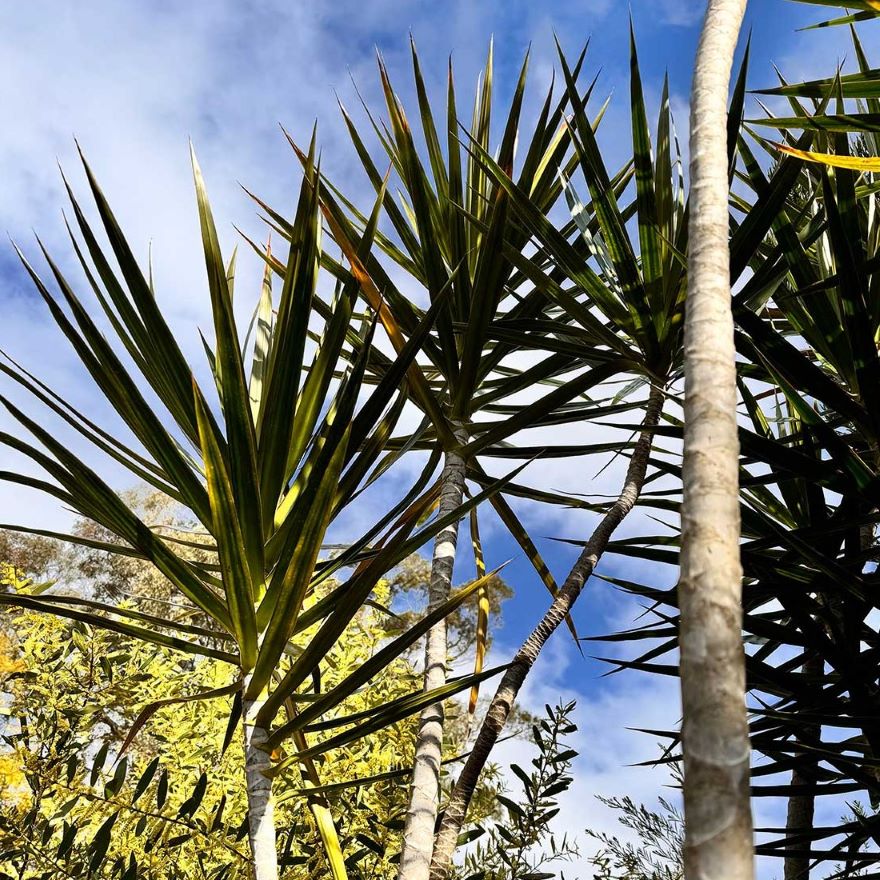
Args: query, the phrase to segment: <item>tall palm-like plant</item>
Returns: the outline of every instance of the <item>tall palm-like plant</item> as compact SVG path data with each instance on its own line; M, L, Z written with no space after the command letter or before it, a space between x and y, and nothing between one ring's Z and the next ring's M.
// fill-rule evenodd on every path
M253 355L245 355L233 312L233 269L224 265L201 173L193 162L216 342L207 349L216 388L209 393L196 380L161 312L149 278L144 275L88 165L88 181L118 272L68 186L80 237L70 235L85 278L115 336L141 376L136 380L54 260L42 249L61 297L54 295L22 255L25 266L58 325L97 386L141 447L136 450L77 411L57 393L9 360L0 369L95 446L140 478L191 510L205 532L201 544L216 553L216 564L194 564L176 552L175 544L146 525L84 460L4 396L4 407L35 442L3 432L2 443L35 461L53 481L4 471L2 479L43 491L109 530L120 542L106 543L63 533L54 537L150 561L188 601L211 621L210 629L158 618L79 597L3 593L0 600L65 616L231 664L233 681L222 693L235 692L245 739L251 850L257 880L277 877L271 777L301 763L313 785L319 782L315 756L419 710L424 704L473 684L473 676L451 683L438 693L422 694L347 718L344 700L485 582L481 581L432 608L430 615L328 692L321 691L321 665L328 650L343 634L383 574L462 514L454 510L415 531L436 493L417 485L343 553L320 560L326 530L369 478L390 437L407 393L399 391L438 310L425 313L362 406L356 406L371 352L375 319L353 320L361 281L347 273L328 304L315 293L321 261L321 226L313 142L306 161L280 296L274 303L269 272L256 310ZM328 807L315 798L312 803L335 878L346 876ZM375 234L381 198L352 254L365 256ZM309 365L310 316L319 303L325 321ZM318 600L322 583L348 568L351 576ZM466 513L499 487L496 483L462 505ZM274 766L272 760L292 737L293 751ZM314 735L345 728L324 740ZM220 416L209 401L215 390Z
M785 348L786 368L780 362L778 341L771 351L771 380L788 368L781 390L791 414L788 433L806 451L862 470L863 487L845 489L838 505L827 500L824 488L814 487L804 502L794 508L781 484L779 489L792 511L785 529L820 529L827 522L826 537L817 544L827 576L814 572L810 581L816 585L814 607L794 609L789 598L785 607L793 610L792 624L804 630L813 652L804 651L801 688L792 688L787 708L794 715L800 708L811 723L798 731L797 742L822 743L824 726L833 729L844 707L826 713L817 707L841 699L826 692L825 666L849 683L851 701L860 703L874 687L861 675L852 633L859 628L867 630L863 638L871 642L868 605L860 592L865 558L872 552L877 507L868 486L877 467L877 311L871 304L876 283L867 254L876 251L877 235L875 183L870 174L859 178L851 169L871 162L870 155L877 152L873 134L865 133L851 145L847 131L864 129L864 120L879 109L875 98L869 96L849 123L839 82L829 80L822 96L813 97L812 107L803 107L796 96L814 89L784 84L779 90L789 97L795 117L753 120L759 124L814 132L815 153L799 149L789 134L787 150L806 158L821 157L821 164L805 164L799 201L779 220L775 235L784 248L791 279L773 301L777 308L774 329L810 347L795 352L791 343ZM811 856L828 857L806 842L824 837L813 825L815 796L828 793L826 770L816 754L794 755L786 839L786 877L808 876ZM792 365L801 373L810 361L831 379L828 389L807 392L820 406L820 422L805 405L806 387L791 374ZM872 73L855 31L853 39L860 71L849 82L863 92ZM847 835L847 865L857 864L858 835ZM749 164L749 182L757 188L764 184L755 162ZM836 115L828 115L825 106L836 92ZM842 419L846 425L843 445L834 429ZM851 778L865 780L864 768L857 768ZM862 733L873 751L872 730ZM849 584L838 579L844 570L850 571ZM839 165L832 176L823 165Z
M767 118L754 120L755 124L777 128L786 133L786 144L777 146L783 151L817 163L843 169L879 170L876 122L880 108L873 85L877 72L871 68L854 27L854 23L880 17L880 5L869 1L850 6L830 0L819 5L847 8L847 16L819 23L815 28L849 24L859 69L855 74L822 81L792 85L785 83L770 92L788 97L795 116L784 118L769 113ZM839 237L834 241L826 234L819 239L817 270L813 270L804 252L794 248L798 283L816 283L843 261L863 264L865 252L875 252L878 232L873 210L868 211L865 224L859 222L855 203L856 190L850 170L840 170L844 191L840 211L834 203L838 198L824 174L822 184L829 211L847 218L847 235L856 236L848 243ZM858 385L854 365L844 339L830 340L821 330L822 325L810 323L812 307L802 308L797 298L792 298L782 307L795 326L841 369L849 385ZM791 779L793 793L789 801L787 837L812 833L815 796L810 789L817 773L815 765L805 769L794 767ZM795 852L785 856L785 878L809 876L809 854ZM788 133L791 128L816 132L814 152L800 150ZM803 671L816 680L824 673L824 658L818 654L805 660ZM824 320L836 313L852 313L852 306L841 310L827 294L819 294ZM867 294L864 271L852 265L846 270L854 275L855 290ZM861 348L871 353L873 346L865 337L865 325L855 329L852 341L861 339ZM862 148L853 156L847 134L860 132ZM875 528L873 524L863 524L863 534L871 544ZM846 113L845 96L856 99L855 112ZM828 114L825 108L832 95L836 100L836 114ZM869 174L861 189L870 193L874 182ZM798 98L812 98L812 110L801 105ZM859 540L860 550L865 550L866 539ZM814 732L821 737L821 725ZM849 253L838 253L843 246Z
M535 348L535 338L554 333L554 323L543 320L553 304L534 281L544 276L523 252L530 236L510 214L508 195L472 151L489 151L493 73L491 50L478 87L470 129L460 129L452 70L449 75L443 147L431 109L417 55L413 47L413 70L428 164L423 164L410 123L380 60L380 75L389 122L385 128L368 113L368 118L402 188L402 209L386 191L385 181L352 119L342 110L352 141L393 227L397 240L376 233L377 248L419 283L439 310L435 328L422 349L426 393L412 397L431 422L418 437L399 438L398 446L442 448L444 461L440 477L438 517L449 524L435 538L427 612L446 602L451 587L458 528L466 478L472 478L480 489L490 482L481 462L489 457L576 454L580 447L564 445L533 449L509 444L520 429L577 420L597 406L584 395L615 371L609 362L625 355L627 348L606 332L606 347L590 352L559 339L551 357L525 370L515 357L525 348ZM438 701L422 713L401 861L401 878L420 880L428 876L440 793L439 780L443 738L443 707ZM366 299L377 307L385 299L403 328L417 326L422 313L393 281L378 254L354 255L355 244L369 220L327 181L321 197L330 232L358 268ZM554 100L551 87L540 110L516 178L540 211L548 211L562 191L556 170L568 151L571 136L562 116L566 98ZM498 164L512 175L526 80L527 58L516 86L497 153ZM489 499L552 593L558 589L540 555L501 492ZM428 634L425 658L425 689L431 691L446 682L446 627L441 619ZM552 390L527 405L508 402L516 394L545 382ZM486 632L486 602L482 602L478 631ZM269 217L284 235L291 234L273 211ZM477 645L476 672L481 668L484 645ZM579 396L580 402L565 413L560 409Z
M737 176L753 193L733 196L734 209L747 212L732 236L732 269L743 271L739 246L750 227L765 237L749 261L752 274L734 300L742 409L754 428L740 427L744 587L747 683L755 698L750 711L752 747L766 758L752 770L754 794L789 798L786 827L766 828L757 852L785 857L785 877L806 877L817 861L834 860L845 864L844 877L874 860L861 846L877 838L877 821L860 813L851 822L815 827L814 799L864 789L874 803L877 787L871 767L876 747L872 703L876 696L876 678L865 655L875 650L873 572L865 563L876 554L874 533L877 517L877 314L873 295L877 230L874 180L847 170L874 150L870 140L849 144L847 113L828 114L824 108L840 89L835 81L779 87L792 98L793 117L751 120L751 124L803 130L801 138L785 137L797 160L783 159L768 178L744 136L739 140L744 169ZM678 593L622 584L667 608L658 611L661 624L628 634L641 640L655 635L662 643L627 665L664 673L672 668L657 660L678 645ZM673 536L612 544L611 550L654 560L676 562ZM861 71L849 80L857 89L869 91L870 70L857 39L856 52ZM671 499L659 494L646 501L667 510ZM815 102L805 107L793 98L800 91ZM754 225L752 219L770 213L773 223ZM780 400L776 412L764 401ZM838 164L832 175L823 165ZM829 848L822 843L839 836Z
M687 247L688 215L680 157L676 158L674 129L666 87L657 124L657 156L653 156L634 35L631 40L631 99L635 196L629 203L619 204L632 177L627 169L612 177L607 170L576 86L576 75L559 53L572 111L570 126L578 168L586 181L592 201L583 205L572 182L562 176L573 221L558 231L529 198L483 150L478 156L499 184L507 189L514 211L535 240L544 260L535 282L557 309L553 314L559 336L570 336L586 352L612 345L618 351L616 379L627 381L626 401L594 414L597 418L638 408L645 411L619 498L610 506L592 505L603 515L554 601L520 649L495 694L474 747L450 797L435 847L434 877L445 877L478 777L505 724L520 687L548 638L580 595L618 525L636 503L647 475L649 458L667 386L682 374L682 317L688 278L683 255ZM745 83L745 64L735 94L732 115L735 120L741 114ZM637 217L640 258L627 230L627 220ZM646 384L651 388L646 399L629 397ZM571 279L575 287L565 291L555 277ZM622 442L616 449L629 452L628 444Z
M690 879L726 878L747 880L755 876L749 786L750 753L745 703L745 677L741 630L741 584L735 355L730 285L729 215L729 160L726 141L728 88L733 59L747 0L709 0L696 58L691 98L690 153L691 206L684 360L685 377L681 571L679 583L682 714L685 820L685 876Z
M763 332L737 333L737 346L745 360L741 367L740 386L743 416L753 427L740 427L743 542L741 548L747 684L752 695L750 733L753 750L762 757L751 773L754 796L789 798L786 827L760 828L759 854L785 858L785 876L806 878L812 865L826 861L842 862L849 872L869 867L876 855L861 850L879 837L877 817L857 814L851 821L816 827L813 820L816 798L833 801L845 793L864 791L873 804L879 798L874 766L877 743L875 718L876 680L872 658L877 649L875 573L866 563L876 556L877 489L876 464L869 463L873 438L866 409L838 370L853 366L848 352L821 371L811 348L796 349L802 333L785 314L791 302L800 321L807 303L812 331L832 343L836 325L818 317L830 306L842 310L853 288L840 286L837 273L801 289L791 276L781 281L771 307L761 310ZM658 623L614 635L613 639L658 640L648 651L619 666L670 675L676 668L663 661L678 645L678 592L617 580L620 587L648 599L657 612ZM665 535L611 542L609 550L629 557L678 564L678 536ZM802 232L809 250L791 254L791 265L806 267L823 248L824 219ZM667 491L649 492L643 502L662 511L675 506ZM660 432L680 437L681 426L664 426ZM862 311L858 319L868 327L878 319ZM793 383L814 389L808 399ZM844 240L835 233L834 258ZM809 303L812 292L817 298L815 309ZM778 399L776 408L764 401Z

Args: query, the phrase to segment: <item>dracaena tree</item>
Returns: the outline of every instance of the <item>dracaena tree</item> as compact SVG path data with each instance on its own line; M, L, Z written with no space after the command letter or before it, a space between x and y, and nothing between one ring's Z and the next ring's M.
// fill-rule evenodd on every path
M743 627L752 750L761 757L752 770L752 794L764 798L787 798L787 818L783 827L763 827L757 853L784 858L785 877L806 877L819 863L838 862L848 877L872 864L878 834L876 817L861 812L848 821L827 825L815 823L817 801L835 802L862 790L871 804L878 800L877 779L871 768L877 746L871 703L877 692L871 658L877 647L874 597L877 507L876 461L872 457L873 432L861 397L843 376L853 368L852 354L824 363L801 341L802 311L812 292L820 301L807 307L813 326L826 326L827 343L833 340L835 324L814 324L826 308L841 309L856 292L835 273L802 288L790 273L778 280L773 299L760 307L762 333L737 331L737 345L744 359L739 369L740 405ZM654 642L649 649L618 666L668 674L676 668L663 661L678 645L678 592L620 580L618 586L647 600L657 612L657 622L613 638ZM800 233L808 248L799 255L790 238L785 248L793 265L813 263L826 245L835 257L842 242L838 231L831 246L821 198ZM611 543L612 553L677 565L678 535L655 535ZM645 504L669 510L669 492L649 492ZM877 320L862 310L859 319L869 327ZM776 230L781 234L792 222L786 219ZM680 437L680 427L666 429Z
M816 365L831 377L815 398L825 407L820 424L806 409L807 400L816 395L815 373L807 386L780 371L778 360L771 367L771 376L786 376L778 392L786 402L787 420L778 428L809 455L841 460L838 444L828 432L826 423L845 417L852 435L848 445L870 470L876 467L876 422L870 414L875 407L877 317L871 303L875 283L867 256L875 251L877 239L872 171L880 170L874 122L880 108L873 83L876 77L853 25L879 16L880 7L871 1L847 6L848 15L818 24L816 28L849 24L858 68L857 73L795 84L785 82L762 93L787 98L793 116L780 116L762 105L766 115L750 121L754 129L772 127L783 133L784 143L774 145L782 152L805 160L799 197L780 217L776 232L788 274L774 299L779 319L773 328L810 346L799 353L766 331L790 368L802 372L816 353ZM799 708L809 720L791 739L821 743L824 725L835 728L836 712L813 711L826 697L824 669L846 667L842 672L855 685L850 699L863 698L865 685L850 655L852 627L866 626L867 607L838 581L818 589L811 609L799 609L791 625L809 628L808 644L821 633L821 647L804 653L800 680L786 693L788 716L796 719ZM850 569L858 581L865 577L863 557L871 553L875 532L873 502L857 492L845 492L835 515L822 487L813 486L795 505L791 487L780 481L786 534L836 522L818 548L825 559L834 558L834 570ZM826 767L806 753L777 759L793 763L784 845L786 878L809 876L811 857L828 858L828 854L814 847L813 841L825 839L824 830L814 828L815 798L829 792ZM833 849L847 851L846 871L855 869L860 843L872 835L847 833L843 844ZM748 183L755 188L762 186L762 175L754 159L748 165ZM753 405L750 411L757 430L769 431L767 422ZM844 7L843 3L830 1L811 5ZM851 400L838 392L835 385L848 390ZM791 130L804 132L799 140ZM830 772L841 773L839 763ZM857 769L852 776L865 778Z
M257 880L278 876L271 778L291 762L299 762L313 785L321 783L315 759L326 751L415 712L440 697L472 685L473 677L455 680L439 692L413 694L365 714L345 715L345 699L487 581L481 580L433 605L429 614L328 691L322 692L321 671L325 656L355 618L380 576L462 514L451 509L419 530L418 522L432 502L432 493L416 486L340 554L320 558L327 530L378 468L390 467L397 455L380 459L402 408L407 371L435 316L431 311L412 327L400 353L359 407L376 319L369 313L360 321L354 311L361 284L356 274L343 274L329 303L317 291L322 258L320 214L313 138L290 234L290 247L277 300L267 271L255 315L252 351L245 352L233 312L234 267L223 262L201 172L193 161L215 340L206 346L213 388L200 384L163 317L150 277L142 271L88 165L85 173L109 246L109 254L69 186L78 235L69 229L75 255L92 294L118 345L110 345L85 301L41 244L57 295L18 251L53 318L100 391L136 441L101 427L65 401L65 389L53 389L9 360L0 367L5 375L115 462L191 511L204 536L196 540L215 560L201 563L178 551L178 541L150 528L87 462L6 396L1 399L19 429L2 435L2 442L40 467L49 479L4 471L4 480L43 491L109 531L117 540L107 542L73 534L50 535L96 549L148 560L209 623L207 627L141 613L120 605L54 593L0 593L0 602L58 614L196 655L206 655L230 664L230 684L220 692L235 693L244 738L251 854ZM345 867L329 810L316 798L312 805L335 878L345 877ZM352 259L365 256L376 230L378 209L356 241ZM495 483L461 505L465 514L499 487ZM318 588L343 572L350 573L330 592ZM314 310L324 317L317 333L310 324ZM296 635L305 646L296 650L289 641Z
M827 105L841 96L836 79L767 89L790 98L793 115L754 118L739 136L742 167L736 170L739 187L733 197L732 269L742 271L739 243L758 232L764 237L748 261L752 273L733 298L740 406L743 619L752 749L763 757L752 770L753 795L788 799L786 825L763 829L757 852L783 858L786 878L805 877L821 862L837 861L841 876L856 876L876 859L864 846L877 844L877 822L858 805L852 818L830 826L816 825L816 801L862 790L876 803L876 779L869 769L877 745L869 704L876 696L876 678L866 657L877 648L871 560L876 557L876 388L878 315L873 302L876 199L872 180L873 138L864 136L869 107L850 115L841 103L831 115ZM668 673L663 656L679 645L679 592L620 581L620 585L656 604L659 623L627 634L635 639L656 637L660 643L622 666ZM678 563L678 535L614 543L610 549L631 556ZM767 159L778 156L776 146L757 137L757 150L746 135L760 126L783 130L785 157L766 173ZM870 92L872 72L857 37L853 36L860 72L846 80L863 95ZM644 502L666 510L670 496L658 492ZM845 136L851 129L861 133L854 141Z
M792 767L787 821L782 840L773 841L774 853L784 852L786 878L808 877L811 864L840 853L847 873L862 866L861 844L876 838L871 829L842 826L843 842L823 851L828 830L814 825L816 798L829 795L837 785L865 786L872 804L876 799L870 774L835 755L825 742L843 715L854 711L873 689L861 669L858 646L875 642L865 585L872 575L864 566L875 545L876 502L871 487L877 466L876 378L877 374L877 312L872 303L875 281L869 257L875 250L878 235L872 168L878 168L876 139L868 122L879 108L870 83L875 76L854 28L851 32L859 71L844 78L780 86L767 92L788 98L793 115L787 118L769 113L751 124L782 130L785 143L776 147L805 161L798 196L780 217L776 231L787 273L774 297L770 360L761 364L777 382L786 417L775 433L812 459L815 470L826 457L844 470L838 481L850 482L844 474L861 474L858 482L829 493L826 480L800 489L780 480L778 490L784 503L762 512L777 521L776 532L784 536L787 556L802 534L814 531L823 533L803 558L811 590L802 605L785 596L792 642L803 646L801 669L778 700L782 719L791 719L789 753L778 735L783 728L763 717L756 720L762 748L769 740L776 767ZM878 16L877 8L864 3L856 14L822 24L848 24ZM748 167L748 184L760 188L763 178L754 161ZM770 426L753 405L750 412L757 431L769 432ZM849 683L847 695L830 685L825 671ZM863 727L860 737L870 754L875 748L873 731ZM812 144L799 143L790 130L799 128ZM855 112L845 105L855 98Z
M492 458L573 455L583 450L570 444L536 448L512 441L522 429L579 421L597 405L586 394L616 370L610 362L626 353L610 332L605 335L609 345L586 350L567 339L550 340L551 356L525 370L517 355L541 347L533 340L553 336L557 325L548 318L554 302L543 292L543 273L528 249L529 233L511 212L509 194L488 171L480 156L491 148L492 50L480 78L470 127L459 123L454 79L450 68L441 141L414 46L413 71L427 165L416 145L413 130L381 60L379 66L388 119L384 126L367 110L367 117L402 190L403 208L390 195L388 182L346 110L342 113L355 148L395 234L376 232L374 249L357 255L354 248L370 220L329 181L322 182L321 199L329 230L360 277L365 298L378 309L386 301L400 327L407 331L422 322L422 311L393 279L388 260L424 288L437 317L417 363L422 391L411 398L427 417L418 433L391 441L398 448L429 448L444 459L438 482L438 518L449 523L435 538L428 606L429 613L447 601L451 586L461 508L470 478L482 492L491 483L483 464ZM557 169L566 159L572 133L563 120L567 96L555 97L550 88L528 137L523 159L514 162L526 81L527 57L519 75L497 150L497 164L516 179L540 211L549 211L562 191ZM440 794L439 779L443 738L443 706L437 701L422 712L401 861L401 878L417 880L428 876ZM553 595L559 591L554 579L502 492L488 499ZM445 625L441 619L427 634L425 658L425 688L428 693L446 682L447 655ZM475 674L480 672L485 646L488 602L481 596ZM470 522L478 572L483 569L475 514ZM261 202L281 235L291 236L278 214ZM540 390L536 400L520 404L515 396L534 386ZM528 487L510 483L510 492L537 497ZM470 698L471 715L476 707L475 691Z
M631 457L619 497L610 505L592 505L602 516L576 561L554 601L515 656L493 698L475 744L450 796L435 846L433 877L447 876L457 838L480 773L505 724L520 689L543 646L581 594L615 530L637 502L648 473L650 455L668 385L682 375L682 318L688 280L683 257L688 242L688 210L668 97L668 88L664 90L657 127L657 153L653 154L634 36L631 42L631 107L634 160L614 175L608 172L576 82L577 75L559 52L571 111L569 124L577 161L567 171L582 173L591 197L585 205L578 195L575 182L561 175L573 220L558 230L529 197L484 150L478 158L508 194L517 217L535 241L543 260L535 283L551 303L558 334L574 341L585 351L606 350L614 366L613 378L626 381L630 395L584 416L604 419L639 408L644 412L641 424L628 427L639 432L635 443L618 443L617 448ZM745 80L742 75L734 98L733 116L740 114ZM639 244L630 239L627 221L635 216ZM638 391L648 386L647 397Z
M634 386L652 385L655 393L664 388L672 410L665 415L668 425L615 425L640 432L637 448L651 450L650 438L658 433L682 439L681 421L674 411L680 403L673 388L683 373L682 321L688 285L685 256L689 249L690 203L670 145L676 141L665 94L658 129L656 158L651 155L636 56L633 52L631 91L633 115L635 195L627 200L625 174L609 175L585 116L572 113L575 145L592 200L582 204L573 182L566 186L574 221L560 231L529 203L528 194L519 191L487 154L481 158L510 191L515 209L534 236L547 260L545 275L554 282L560 272L578 285L565 296L556 283L544 282L549 295L555 296L569 333L585 346L601 344L595 328L597 322L634 351L621 364L621 374L635 380L609 410L623 413L634 406L627 398ZM753 201L733 197L730 244L730 279L740 286L734 307L741 330L736 341L742 353L746 326L764 341L766 324L754 315L780 283L780 260L784 251L770 232L797 186L803 162L790 156L758 187ZM553 608L523 646L499 688L471 756L451 795L435 850L436 877L445 876L471 789L534 657L559 621ZM608 542L619 515L621 498L636 496L628 479L623 495L603 519L566 582L568 599L576 599ZM736 154L743 149L745 166L754 164L740 133L745 97L748 56L746 52L730 105L726 129L726 180L737 176ZM646 480L669 476L680 484L681 468L654 450L649 460L656 470ZM681 503L669 497L670 488L665 487L644 503L678 513ZM633 217L639 230L638 249L626 240L628 222ZM629 552L629 543L609 541L617 553ZM729 699L741 707L743 695L734 688ZM639 490L646 478L643 471L635 471ZM802 148L810 144L806 134L798 142ZM581 236L573 242L568 240L577 229Z

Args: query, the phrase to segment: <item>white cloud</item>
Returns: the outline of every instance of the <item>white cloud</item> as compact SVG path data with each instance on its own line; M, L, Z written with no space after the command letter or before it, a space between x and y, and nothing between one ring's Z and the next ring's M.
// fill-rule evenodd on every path
M703 5L693 0L661 0L658 4L663 19L666 23L677 26L688 27L697 24L702 18L704 11Z

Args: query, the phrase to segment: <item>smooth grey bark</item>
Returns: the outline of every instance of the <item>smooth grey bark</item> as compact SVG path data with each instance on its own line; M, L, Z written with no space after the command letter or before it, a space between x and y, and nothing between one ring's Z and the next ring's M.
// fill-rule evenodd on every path
M634 506L643 486L655 430L658 423L664 396L660 389L652 388L646 409L641 432L628 467L622 491L595 529L544 616L520 648L505 673L491 702L476 740L447 804L434 846L430 880L445 880L450 870L458 837L480 775L498 738L506 723L522 684L550 636L567 616L602 555L613 532Z
M404 831L399 873L399 880L428 880L431 862L440 795L440 772L443 746L444 708L442 702L426 707L420 714L410 794ZM435 536L429 587L427 612L431 612L447 601L451 590L460 521L456 520ZM453 513L461 506L464 497L466 461L458 451L452 450L445 454L438 513L439 518ZM424 690L428 691L443 686L447 678L447 625L444 619L429 630L426 639L425 653ZM467 432L462 426L452 424L456 440L463 447L469 441Z
M245 763L248 809L249 839L255 880L278 880L278 870L274 808L271 779L263 773L271 768L271 756L263 747L268 737L268 731L254 722L263 704L263 699L242 701L242 722L244 734ZM247 689L248 677L242 686Z
M729 266L729 193L727 139L727 106L732 63L747 0L709 0L697 54L691 99L690 150L690 227L685 334L685 382L681 573L679 587L685 831L684 863L686 880L754 880L753 836L750 803L750 756L748 724L745 703L745 669L742 633L739 488L738 483L739 454L736 415L736 376Z

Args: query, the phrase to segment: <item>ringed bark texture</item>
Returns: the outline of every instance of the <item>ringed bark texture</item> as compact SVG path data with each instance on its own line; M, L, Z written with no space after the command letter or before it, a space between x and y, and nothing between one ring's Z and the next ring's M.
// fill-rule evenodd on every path
M410 795L405 824L399 874L400 880L428 880L432 856L435 829L439 807L444 720L443 703L435 703L421 712L417 737ZM459 524L458 519L437 534L434 545L428 597L428 614L445 603L450 595L457 545ZM424 686L426 691L444 686L447 678L447 625L444 619L429 630L426 636ZM450 451L445 455L438 515L442 517L452 513L461 506L464 496L466 461L458 451ZM456 440L463 447L468 441L467 431L460 426L453 425Z
M445 880L449 873L457 840L480 775L505 725L522 684L550 636L565 619L592 573L615 529L635 505L644 483L653 438L662 407L664 393L659 389L651 389L640 436L634 449L621 494L599 523L544 616L520 648L504 675L491 702L476 740L446 807L434 847L434 855L431 867L430 880Z
M244 736L246 781L247 787L249 837L255 880L277 880L278 876L274 806L271 780L263 774L271 767L271 756L262 748L268 737L268 731L255 723L256 717L262 707L264 700L243 701L242 718ZM247 678L243 687L247 688Z
M745 670L742 634L740 539L735 363L729 265L729 191L726 129L728 95L733 58L747 0L709 0L696 60L691 101L690 148L690 234L685 332L685 389L681 572L679 584L682 712L683 724L685 831L685 877L690 880L751 880L754 876L753 837L749 794L750 750L745 702Z

